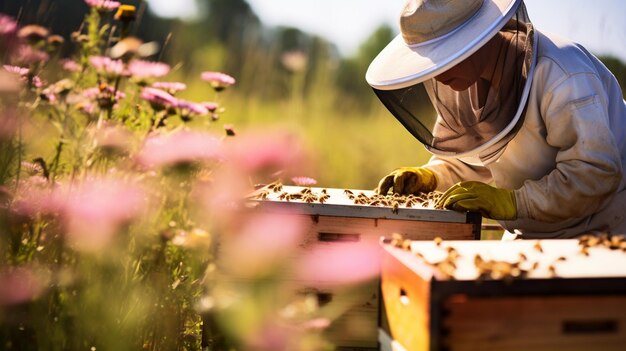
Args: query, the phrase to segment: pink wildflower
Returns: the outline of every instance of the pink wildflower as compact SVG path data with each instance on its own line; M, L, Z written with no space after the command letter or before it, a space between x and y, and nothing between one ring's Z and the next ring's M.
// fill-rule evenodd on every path
M91 56L89 59L90 64L98 71L105 74L112 76L118 76L124 74L124 63L120 60L114 60L108 57L102 56Z
M164 63L158 62L153 62L141 60L134 60L129 63L128 68L128 73L132 76L140 80L143 80L151 78L156 78L164 76L168 74L170 70L170 66Z
M75 248L81 251L95 251L107 246L122 226L140 215L146 206L145 193L135 184L111 178L103 178L99 179L90 179L78 184L68 184L60 189L58 196L63 207L63 217L68 227L68 241Z
M12 61L27 65L44 62L48 61L49 55L45 52L41 50L32 47L28 45L20 45L17 49L12 56Z
M315 179L308 177L300 176L296 176L298 177L292 177L291 179L295 185L309 187L307 186L312 186L317 184L317 182Z
M201 78L206 81L209 82L214 89L219 92L229 87L234 84L235 84L236 80L232 77L226 74L219 72L204 72L201 74Z
M152 84L152 87L155 88L163 90L173 95L178 92L186 89L187 88L186 84L178 82L156 82Z
M132 142L132 134L128 129L112 124L106 124L98 128L94 132L94 139L97 147L106 152L123 153L127 153L130 149Z
M184 100L179 99L177 102L177 107L181 110L181 114L183 117L188 117L192 115L198 115L200 116L208 114L210 112L201 104L192 102Z
M213 102L203 102L199 103L201 104L210 112L216 112L219 107L219 106L217 103Z
M19 30L17 34L19 38L26 40L32 43L36 43L43 40L47 38L49 34L49 30L41 26L37 25L26 25Z
M10 35L11 34L16 33L18 26L17 27L17 22L10 17L0 13L0 36Z
M223 249L224 267L228 267L229 273L240 277L251 278L269 274L274 270L280 268L284 261L299 245L307 227L307 223L301 216L284 214L265 213L254 215L247 219L242 229L238 231L238 235L228 238L224 238Z
M36 76L31 76L30 69L18 66L4 65L4 70L10 73L18 75L23 82L27 83L33 87L37 88L41 88L44 84L40 77L35 75Z
M148 137L145 142L137 158L138 163L144 167L151 168L157 168L165 166L173 166L190 163L215 160L221 158L221 144L219 138L211 134L184 130L168 134L155 134Z
M0 272L0 306L8 306L31 301L37 297L44 291L44 287L48 282L40 276L34 272L32 268L23 267L5 267Z
M238 138L232 140L228 145L227 154L227 159L232 162L232 165L249 173L268 171L273 172L293 167L303 154L301 148L294 135L281 132L267 132L261 133L243 135Z
M118 8L121 4L121 3L117 1L107 0L85 0L85 3L89 6L97 9L98 10L108 11L112 11Z
M29 69L24 67L8 65L3 65L3 68L8 72L12 73L17 74L23 77L28 75L29 73Z
M100 85L102 86L85 89L82 94L86 99L95 100L100 108L106 109L110 108L116 105L118 101L126 97L126 94L120 91L114 91L114 88L108 85Z
M380 248L376 242L363 242L361 243L349 243L345 245L327 246L321 246L305 254L297 263L296 274L297 279L316 281L323 285L332 286L349 285L364 282L379 276L380 266Z
M38 175L27 177L27 178L20 182L19 186L15 193L12 208L13 213L19 216L32 217L38 214L58 214L60 211L60 206L53 189L45 177Z
M67 71L72 72L79 72L81 69L80 65L75 61L70 59L63 59L65 60L61 60L62 68Z
M141 98L149 102L153 109L160 111L165 109L177 107L178 101L175 97L168 93L162 90L154 88L147 87L142 89Z

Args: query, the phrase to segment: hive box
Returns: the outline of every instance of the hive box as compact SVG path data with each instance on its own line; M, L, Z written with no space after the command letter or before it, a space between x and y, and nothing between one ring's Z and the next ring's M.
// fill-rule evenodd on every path
M623 241L610 248L605 246L589 246L576 240L521 241L510 242L494 241L458 242L412 242L410 251L384 244L381 284L383 303L379 333L381 350L407 351L440 350L624 350L626 343L626 255Z
M259 210L280 213L289 213L303 217L308 226L307 233L299 248L303 251L310 250L318 246L350 245L354 243L368 241L378 242L381 236L388 236L395 232L413 240L431 240L436 236L452 240L471 240L480 238L481 219L480 215L424 208L416 204L411 208L400 206L395 210L390 206L375 206L364 204L357 204L344 189L308 188L317 197L326 194L323 204L318 201L308 203L302 199L287 199L286 194L298 194L303 191L303 187L284 186L278 191L262 189L263 199L253 195L254 202ZM299 282L306 290L316 292L322 301L331 305L348 302L352 307L338 319L333 322L329 330L330 340L341 348L356 348L373 349L377 348L377 335L379 295L379 283L376 281L357 291L339 292L329 290L324 282L316 281ZM350 190L355 198L360 194L370 197L374 196L374 191ZM301 252L293 255L300 256Z

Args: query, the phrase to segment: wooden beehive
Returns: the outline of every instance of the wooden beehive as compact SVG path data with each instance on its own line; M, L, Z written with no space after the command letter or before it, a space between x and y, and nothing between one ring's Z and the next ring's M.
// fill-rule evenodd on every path
M381 284L383 305L379 332L380 350L409 351L436 350L624 350L626 343L626 262L625 243L621 237L614 237L613 241L591 237L592 239L575 240L443 242L412 242L408 250L384 244Z
M335 189L309 188L290 186L283 186L278 189L262 188L252 198L259 210L281 213L287 213L304 217L308 227L307 233L299 248L309 250L321 245L350 245L354 243L366 241L379 241L380 237L396 233L413 240L431 240L436 237L453 240L471 240L480 238L481 219L480 215L426 208L416 202L409 207L405 204L399 205L394 209L393 203L372 205L368 203L356 203L355 197L374 198L374 191ZM341 292L329 291L322 281L301 282L308 290L317 292L322 300L331 304L349 301L353 307L332 323L329 331L329 339L341 348L377 348L377 322L379 311L379 282L373 282L359 291ZM312 193L318 200L309 202L300 195L292 197L288 194L302 194L303 191ZM318 201L323 195L323 202Z

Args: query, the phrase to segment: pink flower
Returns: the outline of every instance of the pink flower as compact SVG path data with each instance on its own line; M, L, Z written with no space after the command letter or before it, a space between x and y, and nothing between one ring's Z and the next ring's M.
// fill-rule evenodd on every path
M0 52L11 53L16 45L18 44L17 31L18 26L14 19L10 17L0 13Z
M3 68L8 72L16 74L21 76L24 77L28 75L30 71L28 68L17 66L7 65L3 65Z
M201 104L188 101L179 99L177 102L177 106L181 111L181 115L185 116L196 115L201 115L199 116L205 115L209 113L208 109Z
M90 63L98 72L106 74L110 76L118 76L124 74L124 63L120 60L114 60L108 57L102 56L92 56L88 58Z
M75 249L82 251L95 251L108 246L116 233L120 230L121 226L136 218L144 211L146 204L146 194L139 186L130 182L109 178L92 178L77 184L67 184L57 192L57 201L62 204L63 217L68 229L67 233L68 241Z
M99 10L110 11L117 9L121 4L120 2L109 0L85 0L85 3L89 6L95 8Z
M308 187L306 186L312 186L317 184L317 181L314 179L309 177L299 176L297 177L292 177L291 179L295 185Z
M337 286L361 283L378 276L380 271L380 258L381 253L379 245L374 242L361 242L357 243L347 243L339 245L327 246L320 246L308 252L297 261L296 274L297 279L317 281L322 285L331 286Z
M165 166L173 166L195 162L209 161L219 159L222 153L220 140L216 136L207 133L183 130L169 134L155 134L148 137L145 142L137 158L138 163L143 167L152 168L157 168Z
M132 143L132 134L127 128L112 124L106 124L94 130L94 138L96 146L102 150L109 152L125 153L129 151Z
M41 26L37 25L26 25L19 30L17 34L19 38L29 41L31 43L36 43L43 40L47 38L49 34L49 30Z
M115 106L119 100L125 98L126 94L120 91L115 91L114 88L108 85L100 85L102 86L85 89L82 93L83 97L88 99L93 100L97 103L100 108L107 109Z
M160 111L168 108L172 108L178 106L178 101L175 97L168 93L162 90L154 88L147 87L142 89L141 98L149 102L153 109Z
M20 182L19 186L15 193L12 206L13 213L18 216L32 217L39 214L49 215L53 215L57 214L61 211L61 207L55 194L55 190L48 181L47 179L39 175L35 175L27 178Z
M80 65L75 61L70 59L64 59L60 61L61 64L63 69L70 72L79 72L81 69Z
M32 47L28 45L20 45L17 49L12 56L12 61L18 62L22 64L27 65L48 61L49 55L45 52L41 50Z
M4 36L16 33L18 27L16 22L10 17L6 15L0 13L0 36Z
M307 226L306 222L302 216L285 214L261 213L247 218L243 227L238 231L237 235L224 239L223 246L224 267L228 267L229 274L233 274L238 277L253 278L273 273L277 269L283 269L282 265L287 256L291 255L301 242Z
M23 303L35 299L44 291L47 280L35 273L32 268L21 266L23 267L6 267L0 270L0 306L8 306Z
M210 112L215 112L219 107L219 105L217 103L213 102L203 102L199 103L201 104Z
M158 62L154 62L139 60L132 60L128 66L128 73L132 76L138 79L143 80L156 77L160 77L164 76L168 74L170 70L170 66L164 63Z
M235 84L236 80L232 77L226 74L219 72L201 72L201 78L206 81L209 82L214 89L219 92L229 87L234 84Z
M40 77L35 75L30 75L30 69L24 67L8 65L4 65L3 67L5 71L19 76L21 81L28 84L33 87L37 88L41 88L44 84Z
M156 82L152 84L153 89L154 88L160 89L165 91L172 95L187 88L186 84L178 82Z
M231 140L226 151L226 157L236 167L249 174L256 172L263 172L265 171L274 172L295 166L302 156L302 152L301 147L293 135L281 132L274 132L270 131L265 133L247 134Z

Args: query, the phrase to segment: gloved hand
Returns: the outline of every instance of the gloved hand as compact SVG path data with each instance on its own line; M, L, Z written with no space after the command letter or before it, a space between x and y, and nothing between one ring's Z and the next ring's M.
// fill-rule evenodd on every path
M378 194L385 195L391 188L395 194L406 195L412 194L416 195L420 193L428 193L435 190L437 183L436 177L433 171L423 167L403 167L395 170L380 180L376 191Z
M480 212L483 217L499 220L513 220L517 218L516 199L513 191L505 189L496 188L481 182L473 181L465 181L456 184L449 188L435 204L436 208L444 208L459 211L469 211Z

